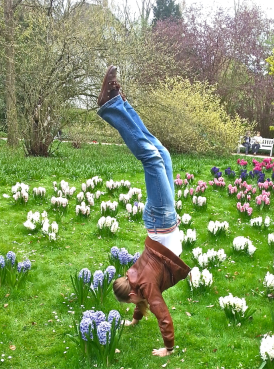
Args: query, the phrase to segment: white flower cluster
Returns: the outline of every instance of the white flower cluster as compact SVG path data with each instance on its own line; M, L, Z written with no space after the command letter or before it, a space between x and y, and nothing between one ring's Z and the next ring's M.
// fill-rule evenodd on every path
M198 196L194 195L192 200L194 205L196 205L200 207L202 207L206 205L206 201L207 201L206 197L200 196Z
M253 226L261 227L263 224L266 228L270 226L271 221L269 216L266 216L264 221L263 223L263 219L262 216L259 216L259 217L251 219L250 221L250 225Z
M227 231L229 227L229 223L225 221L224 222L216 221L210 221L207 228L209 232L210 232L214 235L216 235L222 232L226 232Z
M97 190L95 194L95 198L98 199L99 199L101 195L104 195L104 192L102 192L99 190Z
M260 354L263 360L265 361L269 361L274 362L274 335L270 336L271 335L264 335L264 336L262 339L260 347Z
M135 216L139 214L142 214L144 210L145 204L141 202L135 202L133 206L129 203L126 204L126 209L129 214L133 216Z
M70 188L68 182L64 181L66 180L61 180L60 185L60 189L58 188L57 183L55 180L53 183L53 187L54 191L57 195L59 197L66 196L71 197L74 193L76 190L75 186Z
M274 275L269 272L268 271L264 279L263 283L264 287L265 287L270 290L273 290L274 292Z
M58 232L58 225L55 221L50 225L48 218L47 212L45 211L44 211L40 214L38 211L36 212L29 211L27 215L27 220L24 224L25 227L30 230L34 230L42 227L42 233L48 235L48 236L50 240L56 240L56 236Z
M220 307L223 309L227 308L230 309L233 314L235 314L235 312L242 313L242 316L244 316L245 311L249 308L247 307L245 298L242 298L242 299L235 296L235 298L230 292L229 295L224 297L220 297L219 300Z
M118 223L116 219L109 216L105 217L103 215L98 221L97 225L99 229L100 230L107 229L105 230L110 230L111 233L116 233L118 229Z
M122 187L124 188L128 188L129 189L131 184L128 180L114 181L111 179L108 181L106 181L106 186L109 191L113 191Z
M84 201L80 203L82 204L80 205L76 205L76 210L75 208L76 214L76 215L80 215L89 216L90 214L90 206L86 205Z
M42 223L42 230L43 234L48 235L50 241L55 241L57 238L57 234L59 229L58 225L55 221L50 225L49 221L46 217Z
M195 267L191 269L191 273L190 286L193 288L198 288L202 286L207 287L211 286L213 282L213 278L211 273L206 269L203 269L201 273L198 267Z
M274 233L270 233L272 234L268 234L268 243L270 246L274 246Z
M108 214L106 213L115 214L117 210L118 202L116 201L110 202L112 201L102 201L101 206L101 213L104 215Z
M180 219L182 223L182 224L189 225L191 223L192 219L192 217L188 214L184 213Z
M205 253L203 255L202 248L198 247L192 250L192 251L194 259L196 259L201 267L205 267L209 265L213 266L218 265L226 259L226 255L223 248L216 251L214 249L210 249Z
M189 243L190 244L195 243L197 238L196 234L196 230L194 229L187 229L186 233L184 233L181 229L180 232L180 238L181 242Z
M183 209L182 208L182 201L180 200L176 202L175 201L175 206L177 210Z
M56 207L61 207L66 208L68 205L68 199L63 197L57 197L53 196L51 199L51 204Z
M121 186L121 182L119 181L114 181L111 179L108 181L106 181L106 187L109 191L113 191L120 188Z
M130 188L127 194L120 194L119 197L119 202L122 202L126 204L130 202L135 194L139 203L140 199L141 201L142 196L141 189L135 188Z
M249 239L242 236L237 236L239 237L234 238L233 243L233 248L237 251L247 251L249 255L251 255L252 256L256 250L256 248Z
M29 194L28 195L29 190L29 186L23 183L21 183L17 182L16 185L12 186L12 191L14 200L17 202L21 201L25 204L28 200Z
M80 203L86 198L87 201L90 206L94 206L94 194L89 192L84 193L83 191L79 193L78 193L76 197L77 201L78 202Z
M46 189L43 187L38 187L36 188L37 187L33 188L33 193L35 197L44 197L46 193Z
M37 211L35 212L29 211L27 215L27 220L24 224L25 227L30 230L34 230L39 225L47 218L47 212L45 211L40 214L41 213ZM42 217L42 221L41 219Z
M102 182L102 178L98 177L99 176L96 176L92 177L93 178L87 180L86 183L87 184L82 184L82 189L85 193L87 189L94 189L95 187L96 186L101 184Z

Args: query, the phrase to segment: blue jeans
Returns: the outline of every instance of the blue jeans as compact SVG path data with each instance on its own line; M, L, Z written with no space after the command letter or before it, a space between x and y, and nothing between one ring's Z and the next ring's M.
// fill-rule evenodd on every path
M156 233L158 229L167 229L173 227L177 222L177 216L174 205L174 186L171 157L167 149L162 145L160 141L149 132L140 118L133 108L127 101L123 101L120 94L110 100L101 107L96 113L112 126L118 130L125 143L136 158L142 162L144 168L147 196L143 217L146 229L154 229Z

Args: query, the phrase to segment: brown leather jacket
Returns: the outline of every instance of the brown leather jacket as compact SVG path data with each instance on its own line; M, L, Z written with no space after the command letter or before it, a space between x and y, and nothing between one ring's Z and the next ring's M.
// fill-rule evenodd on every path
M186 278L191 269L178 257L174 253L158 242L151 239L147 236L145 243L145 250L136 262L127 272L127 277L132 288L137 295L147 300L150 306L151 312L156 316L161 333L166 347L174 347L174 331L173 322L166 304L162 296L162 292L173 286L179 281ZM143 316L137 307L135 307L133 318L139 321Z

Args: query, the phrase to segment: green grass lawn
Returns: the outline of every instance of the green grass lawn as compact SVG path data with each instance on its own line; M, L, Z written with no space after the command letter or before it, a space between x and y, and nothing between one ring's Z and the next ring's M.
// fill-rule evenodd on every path
M143 251L146 234L142 221L136 222L129 221L125 207L119 205L119 211L116 217L119 223L119 230L114 237L99 237L96 221L101 217L100 206L102 200L118 201L118 193L113 196L106 192L105 180L129 180L132 187L142 188L143 202L146 196L142 165L136 160L125 146L86 145L79 150L72 149L70 144L63 144L54 158L25 158L22 152L8 150L5 141L0 141L0 255L5 255L10 250L15 252L19 261L29 258L33 264L26 283L16 290L4 285L0 289L0 367L7 369L80 369L96 367L96 363L89 365L79 348L67 336L74 333L73 322L81 319L82 311L92 307L92 301L83 309L70 297L73 292L70 275L85 267L93 271L106 268L109 264L108 257L112 246L125 247L132 254ZM229 369L259 369L262 362L259 350L261 339L264 334L274 331L274 322L270 315L274 305L266 296L263 280L267 272L274 273L273 262L274 249L267 244L267 235L274 232L274 219L273 204L267 209L259 210L255 204L255 195L250 203L254 209L252 217L269 215L272 223L268 229L250 227L249 219L239 216L236 207L237 198L228 196L227 189L215 189L208 185L205 195L207 199L207 210L198 210L193 207L190 197L183 201L183 209L179 212L191 214L193 220L191 227L197 231L196 247L201 247L205 251L210 248L226 250L227 258L219 267L209 269L213 276L213 284L208 293L192 293L186 281L182 281L163 294L174 320L176 349L173 355L162 358L151 356L152 349L164 347L156 319L151 313L136 326L124 328L112 368L136 369L145 368L154 369L164 367L172 369L222 368ZM193 156L173 155L174 177L178 172L183 179L186 172L195 174L194 188L198 180L212 180L211 167L218 166L222 172L228 166L237 171L236 156L201 158ZM248 306L255 307L256 311L251 319L241 326L230 326L218 301L219 297L226 296L229 292L236 296L245 298ZM81 184L96 175L103 179L102 191L107 193L96 200L88 220L75 216L76 195L81 191ZM29 231L23 225L30 210L35 211L47 210L50 222L56 220L59 225L58 241L51 242L39 232ZM76 188L75 195L70 199L67 213L60 219L52 209L50 199L54 195L52 181L59 183L63 179ZM232 248L232 241L237 236L249 237L257 248L253 257L235 253ZM11 195L11 188L17 181L30 185L30 198L26 205L15 204ZM102 309L106 312L112 309L119 310L123 319L131 319L134 306L118 303L111 292ZM206 230L209 220L229 221L228 234L218 237L213 236ZM192 260L192 247L186 246L181 257L191 268L198 264ZM32 197L32 189L39 186L47 188L46 198L38 201ZM235 181L224 178L227 185ZM247 167L252 170L251 156ZM2 194L9 194L11 198L5 198Z

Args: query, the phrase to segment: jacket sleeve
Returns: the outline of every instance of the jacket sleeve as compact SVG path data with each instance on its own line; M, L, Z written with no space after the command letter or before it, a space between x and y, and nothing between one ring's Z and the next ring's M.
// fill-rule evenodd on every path
M158 323L163 339L164 343L166 347L174 347L174 331L173 322L167 306L162 296L161 292L156 284L151 284L147 283L149 284L144 284L140 287L143 297L146 298L150 306L150 311L157 317Z

